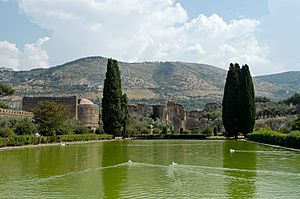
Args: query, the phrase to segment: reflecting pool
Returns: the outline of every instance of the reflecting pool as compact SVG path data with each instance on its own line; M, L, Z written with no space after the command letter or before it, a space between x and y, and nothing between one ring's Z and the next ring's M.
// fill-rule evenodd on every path
M300 153L239 141L230 140L226 141L166 140L149 141L129 140L127 141L107 141L84 144L75 144L64 146L52 146L28 148L4 151L0 151L0 198L131 198L264 198L300 198Z

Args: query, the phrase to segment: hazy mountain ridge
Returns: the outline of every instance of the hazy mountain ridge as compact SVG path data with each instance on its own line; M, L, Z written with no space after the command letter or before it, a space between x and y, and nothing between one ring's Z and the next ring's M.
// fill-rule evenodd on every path
M122 82L123 90L128 93L130 98L165 99L185 99L201 97L208 98L221 99L227 71L213 66L201 64L178 62L154 62L132 63L119 62L122 78ZM20 71L0 70L0 81L9 84L15 87L17 91L16 95L66 95L75 94L81 97L87 97L91 99L101 96L106 69L107 59L102 57L86 57L61 65L47 69L36 69L28 71ZM283 99L297 91L300 91L300 72L291 72L295 80L291 81L291 75L287 73L256 77L254 81L256 90L256 95L262 95L270 97L274 99Z

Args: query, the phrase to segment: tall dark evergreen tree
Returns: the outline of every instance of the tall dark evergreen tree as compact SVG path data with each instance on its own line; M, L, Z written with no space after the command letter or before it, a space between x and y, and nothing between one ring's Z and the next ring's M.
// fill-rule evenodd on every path
M128 137L127 133L127 129L126 129L128 121L129 114L128 109L128 98L126 94L126 93L122 95L122 100L121 104L122 112L122 126L123 130L122 131L123 137Z
M240 67L238 64L232 65L234 64L230 64L230 67L228 72L227 75L223 98L223 101L222 106L223 104L222 115L223 123L228 137L234 136L237 137L239 131L238 128L238 114L240 90Z
M115 136L119 136L123 133L121 132L122 126L122 98L121 81L120 72L117 61L112 59L108 59L107 67L106 78L104 82L104 86L102 104L102 116L103 126L104 132L108 134L112 134Z
M256 114L255 99L254 88L251 75L249 69L248 65L244 65L241 69L240 81L241 85L241 89L239 107L239 131L245 135L252 132L254 127Z

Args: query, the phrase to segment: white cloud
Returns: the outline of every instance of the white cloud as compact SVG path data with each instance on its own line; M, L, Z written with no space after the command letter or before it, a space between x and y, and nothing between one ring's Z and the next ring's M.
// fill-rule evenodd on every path
M216 14L209 16L201 15L193 19L188 19L185 9L173 0L153 0L149 1L141 0L30 0L18 0L21 11L30 17L32 21L44 28L50 29L53 33L46 49L53 63L58 64L76 58L91 55L102 55L108 57L113 57L124 61L167 60L176 60L211 64L223 68L227 68L230 61L246 63L251 66L254 73L261 73L273 67L268 58L269 48L260 44L255 35L259 25L259 21L251 19L242 19L234 20L228 23ZM38 63L40 59L47 60L47 55L44 51L39 59L35 59Z
M20 54L19 50L14 43L11 43L5 40L6 41L0 41L0 67L9 67L15 69L19 66L20 62Z
M22 60L22 66L26 68L33 68L31 67L38 68L48 68L49 66L48 59L48 55L46 51L42 48L42 45L49 40L49 37L45 37L37 40L35 43L27 44L24 45Z
M29 44L25 44L23 49L21 52L16 46L16 44L8 42L9 41L0 41L0 67L7 67L11 68L15 70L26 70L34 68L47 68L49 67L48 58L47 52L42 48L42 45L50 39L47 37L46 37L38 39L36 42Z

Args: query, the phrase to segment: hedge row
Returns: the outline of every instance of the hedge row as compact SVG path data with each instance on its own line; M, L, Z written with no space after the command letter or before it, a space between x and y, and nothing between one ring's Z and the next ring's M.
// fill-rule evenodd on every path
M298 149L300 149L300 131L293 131L287 134L284 134L280 132L269 130L271 129L262 129L258 130L253 132L254 133L248 134L248 138L249 140L268 144L276 145L293 148Z
M176 135L178 134L168 134L164 135L160 134L161 135L153 134L141 134L143 135L139 135L133 138L138 139L202 139L200 140L206 139L206 135L190 135L182 134Z
M102 134L98 135L94 134L67 134L69 135L51 136L42 136L38 137L29 135L17 136L13 136L6 138L0 138L0 147L12 146L33 145L60 142L65 142L84 141L97 140L108 139L112 139L112 135Z

